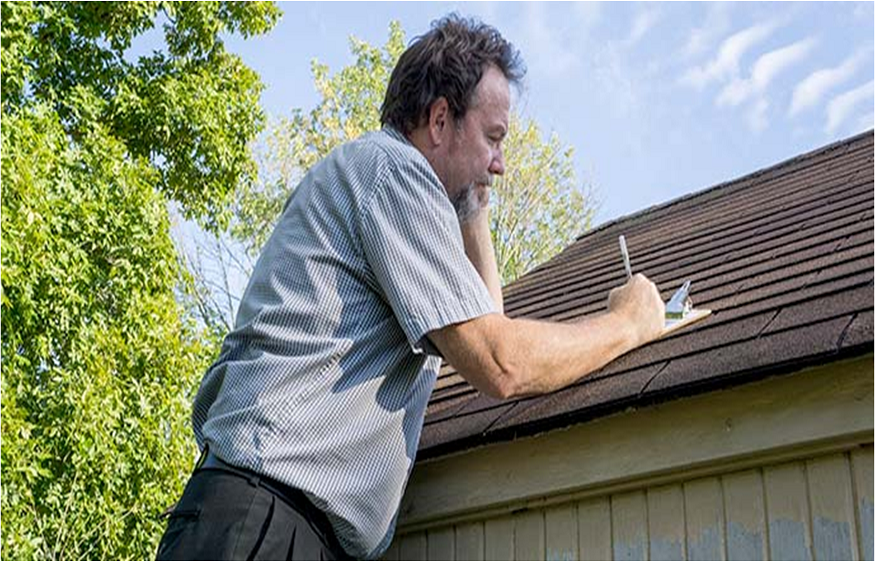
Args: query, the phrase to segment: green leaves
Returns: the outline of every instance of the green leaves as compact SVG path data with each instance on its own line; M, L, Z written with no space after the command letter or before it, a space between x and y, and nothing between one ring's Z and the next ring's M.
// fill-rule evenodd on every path
M161 529L153 516L174 499L190 466L193 446L188 425L188 405L176 397L190 396L209 358L194 328L180 324L181 312L173 297L177 268L164 202L155 188L156 175L145 162L125 159L123 146L98 125L92 128L81 145L69 145L57 117L43 105L6 118L3 130L3 254L2 375L4 552L14 558L151 558ZM141 495L136 489L157 487L151 494ZM168 435L163 424L173 427Z
M257 76L223 48L219 35L226 32L257 33L270 29L279 13L272 4L213 3L191 6L165 2L47 3L2 3L2 213L2 316L2 379L2 551L9 559L143 559L153 557L164 525L155 516L177 499L197 452L189 428L190 400L216 349L215 340L188 321L176 298L185 275L169 233L168 202L175 201L190 215L211 228L224 223L233 189L255 177L247 145L258 132L263 118L256 102L261 86ZM172 46L132 64L122 56L134 37L151 27L161 10L171 16L164 32Z
M285 201L307 170L339 145L380 127L379 111L392 69L405 47L404 33L397 21L389 25L389 37L382 49L355 38L350 37L350 49L356 61L332 75L328 67L314 60L311 66L315 86L321 97L319 104L308 113L298 109L291 116L280 119L269 127L262 141L255 149L259 177L256 183L243 186L236 200L231 230L233 237L245 244L250 255L257 255L269 235Z
M504 146L507 173L496 182L492 192L490 221L499 272L505 285L560 252L578 236L590 228L596 205L589 191L578 185L574 172L572 147L564 147L556 135L544 140L539 127L533 120L524 120L513 112Z
M246 146L261 128L263 118L258 102L262 86L256 75L235 56L218 50L207 60L182 61L167 59L159 55L142 60L143 68L136 71L121 84L117 102L112 109L112 125L114 133L125 139L132 154L149 159L160 174L159 187L169 199L179 202L186 218L198 218L209 230L218 231L228 222L226 211L234 190L253 182L256 171Z
M278 21L279 11L272 3L176 2L39 2L3 4L2 113L10 113L32 103L46 103L57 112L66 132L78 140L85 132L89 121L97 120L107 126L134 157L145 157L159 173L159 188L168 198L179 202L185 217L198 219L208 229L217 231L227 224L229 199L236 188L254 181L256 174L247 146L262 128L264 117L258 103L262 87L259 78L235 56L226 52L220 34L238 32L246 36L267 31ZM141 58L133 64L123 56L135 36L151 28L159 11L170 21L163 28L168 51Z

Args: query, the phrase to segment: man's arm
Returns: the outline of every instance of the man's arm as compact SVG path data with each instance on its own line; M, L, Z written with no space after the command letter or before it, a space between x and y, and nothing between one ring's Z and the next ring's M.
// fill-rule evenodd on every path
M508 318L502 314L490 314L430 332L429 337L443 355L469 383L485 394L502 399L549 392L557 390L602 367L617 357L658 337L664 323L664 306L654 284L641 275L636 275L624 286L613 290L609 296L608 312L568 324Z
M475 216L460 224L466 254L483 280L494 301L498 312L503 313L503 300L500 276L498 272L494 249L489 228L489 218L488 207L485 207Z

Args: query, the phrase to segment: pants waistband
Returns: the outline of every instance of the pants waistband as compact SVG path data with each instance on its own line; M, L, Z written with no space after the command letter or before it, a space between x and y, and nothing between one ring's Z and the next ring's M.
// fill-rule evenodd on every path
M230 465L221 459L206 446L196 466L195 472L202 470L218 470L234 474L247 479L255 487L263 487L284 501L308 520L316 531L323 536L325 543L333 552L336 557L341 560L348 557L338 541L332 527L325 514L314 505L301 490L295 488L271 478L260 475L250 470Z

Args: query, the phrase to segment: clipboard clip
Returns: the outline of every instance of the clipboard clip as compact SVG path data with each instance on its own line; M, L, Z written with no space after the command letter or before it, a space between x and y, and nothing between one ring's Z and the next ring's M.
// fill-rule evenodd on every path
M693 304L689 294L690 293L691 281L687 280L673 295L667 303L665 307L665 314L666 320L681 320L687 317L693 309Z

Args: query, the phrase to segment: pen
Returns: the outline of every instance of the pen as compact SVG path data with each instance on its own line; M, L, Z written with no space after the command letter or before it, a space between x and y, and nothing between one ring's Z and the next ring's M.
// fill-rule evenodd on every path
M620 234L619 239L620 248L628 278L631 279L632 275L630 260L624 236Z

